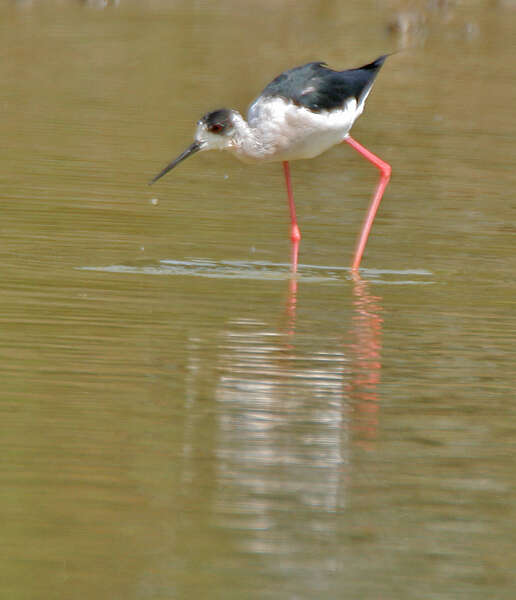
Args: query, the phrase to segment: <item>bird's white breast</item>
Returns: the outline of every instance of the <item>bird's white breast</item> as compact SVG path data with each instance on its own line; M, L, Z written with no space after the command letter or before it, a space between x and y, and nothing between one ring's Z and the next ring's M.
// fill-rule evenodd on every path
M248 122L251 134L246 145L246 139L242 139L241 148L235 149L238 156L245 161L277 161L301 159L315 157L334 145L343 141L357 117L361 114L364 105L358 106L354 98L349 98L341 108L328 111L314 112L279 97L277 98L259 98L250 107L248 113Z

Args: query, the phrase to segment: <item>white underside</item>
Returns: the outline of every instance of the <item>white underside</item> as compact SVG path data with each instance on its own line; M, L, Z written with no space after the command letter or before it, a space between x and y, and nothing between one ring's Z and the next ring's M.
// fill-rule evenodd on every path
M348 99L342 108L316 113L280 98L260 98L249 107L248 116L248 128L242 118L242 124L247 131L243 131L241 136L237 136L231 149L240 160L245 162L266 161L281 161L312 158L322 153L345 139L358 116L362 113L364 101L359 106L354 98Z

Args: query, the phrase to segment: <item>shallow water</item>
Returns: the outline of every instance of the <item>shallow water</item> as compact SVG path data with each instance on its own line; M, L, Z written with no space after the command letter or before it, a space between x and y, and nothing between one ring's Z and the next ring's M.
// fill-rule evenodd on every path
M7 598L325 598L401 599L514 598L516 378L514 143L516 86L513 74L516 15L509 3L474 3L421 12L414 31L388 33L387 25L408 16L397 4L310 2L290 4L123 2L100 9L91 2L5 3L0 8L2 250L0 393L4 559L0 563L1 586ZM405 50L388 58L353 136L391 163L394 170L357 279L349 271L352 248L378 174L347 146L291 166L302 236L297 276L291 276L285 191L280 165L245 166L220 153L197 155L150 189L146 181L191 141L195 119L211 108L231 104L242 111L274 74L304 61L321 59L336 67L356 66L396 47Z

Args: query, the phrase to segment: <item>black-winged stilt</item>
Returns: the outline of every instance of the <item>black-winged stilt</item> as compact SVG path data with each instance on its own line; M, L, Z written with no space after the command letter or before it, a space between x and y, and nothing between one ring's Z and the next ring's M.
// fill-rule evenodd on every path
M391 174L391 166L365 148L349 135L350 128L363 111L365 102L380 68L388 55L382 55L374 61L359 68L341 71L333 71L320 62L314 62L286 71L275 78L254 101L249 108L246 121L238 111L224 108L207 113L198 122L194 142L150 181L151 185L186 158L199 151L215 149L231 151L237 158L247 163L271 161L282 161L285 175L291 222L290 238L297 245L301 237L297 221L290 174L289 160L312 158L344 140L380 170L380 179L359 236L352 264L353 272L358 269L374 218Z

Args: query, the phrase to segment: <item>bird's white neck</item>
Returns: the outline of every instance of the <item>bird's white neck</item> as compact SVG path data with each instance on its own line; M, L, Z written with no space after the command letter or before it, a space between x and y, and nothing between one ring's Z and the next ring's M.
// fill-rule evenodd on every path
M265 161L269 156L272 158L276 151L275 144L267 142L267 137L264 133L263 128L251 127L248 122L244 119L240 113L234 111L232 120L234 129L228 149L240 160L246 163L252 163L256 161Z
M234 154L239 159L244 162L250 163L259 160L263 160L264 150L260 138L260 133L257 129L250 126L249 124L239 112L234 111L232 117L232 122L234 130L231 136L231 140L228 146L228 150Z

